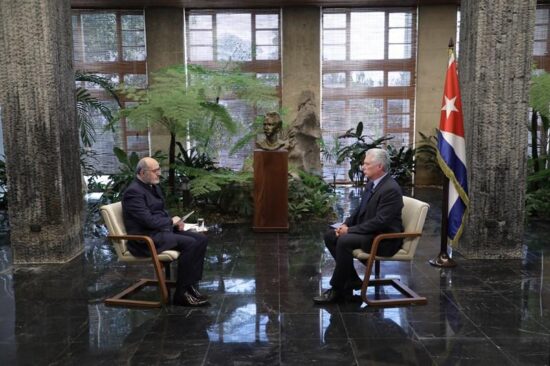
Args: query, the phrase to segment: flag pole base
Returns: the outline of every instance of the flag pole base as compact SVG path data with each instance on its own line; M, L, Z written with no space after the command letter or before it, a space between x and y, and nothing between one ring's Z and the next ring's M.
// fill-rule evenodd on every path
M428 262L433 266L444 268L449 268L456 267L457 263L444 252L440 252L438 256L434 258L429 260Z

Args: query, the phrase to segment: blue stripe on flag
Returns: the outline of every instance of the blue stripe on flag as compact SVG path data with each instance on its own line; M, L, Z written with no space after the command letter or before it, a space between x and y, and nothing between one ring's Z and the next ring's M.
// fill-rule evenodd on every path
M439 131L438 133L438 149L442 158L446 163L449 168L453 171L458 182L466 193L468 192L467 177L467 171L466 167L462 161L458 157L455 153L454 149L443 136Z
M448 237L452 240L454 240L456 235L458 232L462 224L462 220L466 207L464 203L459 196L452 206L451 210L449 211L448 222Z

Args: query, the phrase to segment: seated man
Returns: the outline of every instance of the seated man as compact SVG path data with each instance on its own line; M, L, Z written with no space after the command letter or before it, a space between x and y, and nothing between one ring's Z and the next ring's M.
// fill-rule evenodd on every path
M366 252L370 252L374 237L381 233L391 233L403 231L401 215L403 204L403 198L400 186L388 173L390 165L390 158L386 150L376 148L366 151L362 169L369 182L366 186L360 204L349 218L335 230L331 229L325 235L324 240L326 246L335 260L336 264L330 283L332 287L319 296L314 297L313 301L318 304L325 304L352 298L353 289L360 289L362 282L354 269L352 253L354 249L361 248ZM378 248L377 256L392 256L399 251L402 244L402 238L392 240L384 240Z
M173 300L173 304L187 306L199 306L207 304L207 297L201 294L195 286L202 277L204 260L207 244L207 237L199 233L184 231L184 224L181 220L174 222L166 210L163 196L158 185L161 173L159 164L154 158L146 157L139 161L136 171L136 177L124 192L122 202L124 223L128 234L151 236L159 253L168 250L176 250L180 252L177 274L177 285ZM148 248L144 243L128 241L128 250L135 256L146 256L150 255Z

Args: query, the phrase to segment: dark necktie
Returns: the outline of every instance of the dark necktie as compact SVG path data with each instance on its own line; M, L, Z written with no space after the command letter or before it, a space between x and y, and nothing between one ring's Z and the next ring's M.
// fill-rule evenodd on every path
M360 208L359 212L361 212L365 209L368 202L374 191L373 189L374 187L374 182L370 181L367 185L361 199Z

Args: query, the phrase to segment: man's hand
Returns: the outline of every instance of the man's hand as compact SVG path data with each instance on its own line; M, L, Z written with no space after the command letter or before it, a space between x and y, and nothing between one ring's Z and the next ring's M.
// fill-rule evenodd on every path
M181 220L177 223L176 223L175 227L177 231L184 231L184 225L185 225L183 221Z
M339 236L347 234L348 230L348 226L345 224L343 224L335 230L336 236L339 237Z
M175 216L173 218L172 216L172 221L174 228L178 231L184 231L184 222L180 217L176 216Z

